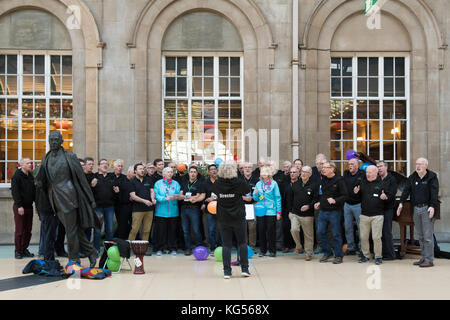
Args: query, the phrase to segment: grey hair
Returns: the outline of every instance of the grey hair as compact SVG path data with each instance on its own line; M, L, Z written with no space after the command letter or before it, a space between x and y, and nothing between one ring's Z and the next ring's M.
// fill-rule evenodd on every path
M378 169L375 165L371 165L366 168L366 172L370 169L371 170L378 171Z
M289 165L291 168L292 164L290 161L285 161L284 160L283 165Z
M422 157L421 157L417 159L416 162L420 160L424 162L427 167L428 167L428 160L426 158Z
M310 173L311 175L312 173L312 168L309 166L304 166L303 165L302 170L304 170Z
M170 167L165 167L162 172L163 178L169 171L173 172L173 169Z
M269 166L265 166L263 167L262 167L260 171L260 175L264 174L263 173L268 175L269 179L272 180L273 178L273 168L272 168Z
M114 161L113 166L116 167L120 162L123 166L124 162L122 159L118 159Z
M229 179L236 178L237 176L237 164L234 162L225 162L221 163L218 169L218 176L225 179Z
M132 172L134 173L134 166L129 166L127 172L127 173Z
M24 157L19 160L19 164L22 165L22 162L23 164L25 160L32 160L28 157Z

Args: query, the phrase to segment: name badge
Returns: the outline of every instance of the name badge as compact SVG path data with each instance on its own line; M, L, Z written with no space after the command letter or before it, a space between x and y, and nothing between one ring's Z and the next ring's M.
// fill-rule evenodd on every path
M185 194L186 198L190 198L192 195L192 193L190 192L188 192ZM185 202L186 200L186 202L190 200L188 199L184 199Z
M309 191L306 193L309 195L311 195L311 192Z
M373 194L374 197L378 197L380 195L376 194Z
M217 195L216 194L212 192L211 195L211 196L213 199L217 199Z
M418 185L418 182L416 180L415 184Z
M262 194L259 198L259 200L263 200L264 198L264 196Z

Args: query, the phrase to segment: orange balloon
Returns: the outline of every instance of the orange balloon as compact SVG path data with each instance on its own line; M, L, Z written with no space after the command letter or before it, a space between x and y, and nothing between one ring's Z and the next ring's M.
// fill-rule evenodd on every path
M342 248L342 252L345 253L347 250L347 244L343 244Z
M180 162L179 164L178 162L177 168L178 172L184 172L186 170L186 166L185 164Z
M212 201L208 204L207 208L209 213L214 214L216 214L217 205L217 201Z

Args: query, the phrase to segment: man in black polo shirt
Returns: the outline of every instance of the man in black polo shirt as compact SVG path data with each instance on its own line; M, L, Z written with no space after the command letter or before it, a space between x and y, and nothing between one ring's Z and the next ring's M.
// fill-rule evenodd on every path
M403 204L407 199L409 195L411 199L411 204L414 208L413 216L415 229L419 236L419 241L421 248L421 252L422 258L413 264L422 267L432 267L434 258L434 246L433 235L434 233L435 211L438 205L438 199L439 185L436 173L428 169L428 160L424 158L420 158L416 160L416 171L409 176L401 197L399 206L397 210L397 216L399 216L403 207Z
M208 210L207 205L212 201L217 201L217 196L212 190L214 184L218 178L218 172L216 164L210 164L208 167L208 176L203 182L203 188L205 193L205 197L204 204L202 207L206 212L206 217L208 232L208 239L210 250L212 255L214 251L221 241L216 237L216 214L211 214Z
M286 161L283 165L284 177L283 184L280 188L281 195L282 199L282 219L283 247L283 252L285 253L289 252L291 248L298 248L298 246L295 242L292 236L291 228L291 221L289 217L289 205L288 205L292 191L293 184L299 180L300 172L296 167L291 165L290 161Z
M393 216L393 210L395 202L395 198L397 191L397 184L395 179L393 175L388 172L388 164L383 161L377 162L378 174L383 182L384 184L384 191L388 199L384 203L384 216L382 236L382 252L383 260L393 260L396 258L395 251L393 243L392 226Z
M153 161L153 165L154 165L156 170L152 176L153 182L153 186L158 180L163 179L163 177L162 172L164 168L164 161L161 159L156 159Z
M192 227L194 238L194 246L196 247L202 244L201 225L201 209L202 203L205 198L205 193L202 182L198 178L198 171L197 167L191 167L188 172L189 177L187 180L182 178L181 185L181 191L179 200L182 200L181 205L181 220L184 237L185 247L184 255L192 255L191 227Z
M311 181L312 169L308 166L302 166L301 179L293 183L288 194L287 193L288 199L287 204L289 212L289 217L291 221L291 232L297 248L294 250L294 254L298 254L303 251L300 241L300 227L302 228L305 240L306 261L310 261L312 259L314 243L314 204L319 200L319 186ZM291 168L291 172L297 170L297 167Z
M132 222L132 228L128 237L128 240L135 240L141 226L142 224L142 232L141 239L148 241L153 220L154 206L156 204L155 195L153 189L153 183L152 179L145 175L145 166L141 163L139 163L134 166L136 177L131 180L132 186L130 197L132 201L134 201L133 205Z
M362 181L365 179L364 175L364 171L360 170L358 160L354 158L348 161L349 169L344 172L344 180L346 184L347 190L350 190L349 195L344 205L344 223L345 235L347 242L347 250L346 255L354 255L358 253L359 249L359 245L355 244L354 229L354 221L356 221L358 234L360 238L359 231L359 217L361 214L361 201L359 196L351 192L356 186L361 185Z

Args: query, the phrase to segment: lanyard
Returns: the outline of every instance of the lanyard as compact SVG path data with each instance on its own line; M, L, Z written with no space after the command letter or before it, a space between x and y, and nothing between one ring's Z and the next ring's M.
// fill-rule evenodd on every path
M163 179L164 183L165 183L165 187L167 196L169 196L169 193L172 183L173 180L172 179L169 183L166 179Z
M187 186L189 193L191 189L197 181L199 179L196 179L191 185L189 181Z

